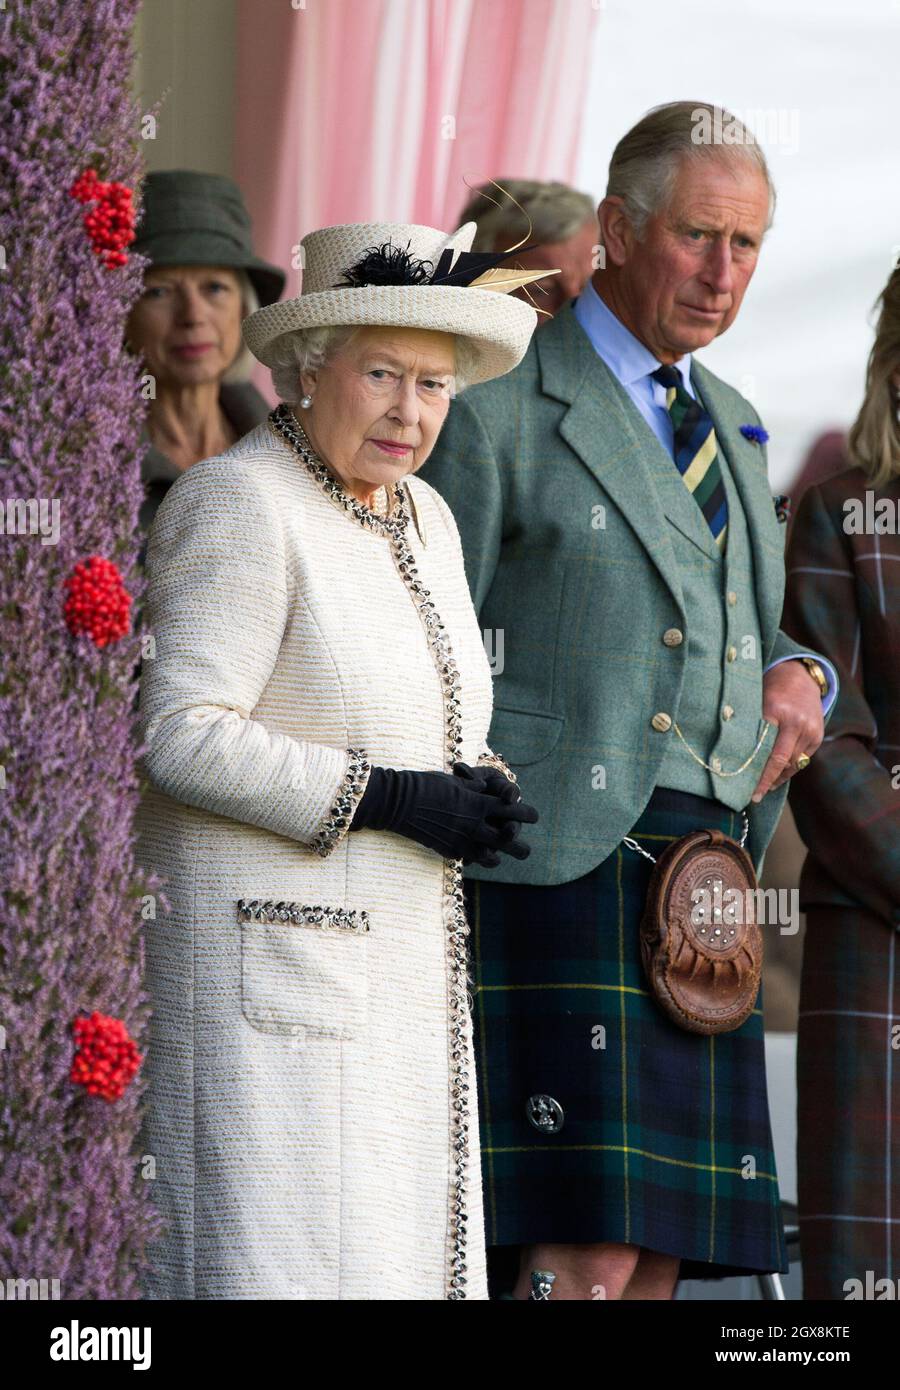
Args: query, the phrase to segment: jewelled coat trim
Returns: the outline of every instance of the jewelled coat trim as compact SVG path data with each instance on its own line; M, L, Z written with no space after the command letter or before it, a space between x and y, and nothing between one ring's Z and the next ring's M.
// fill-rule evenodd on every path
M466 1298L467 1266L467 1204L468 1194L470 1087L467 1045L468 1002L467 997L467 939L469 932L463 893L461 860L445 860L444 873L443 917L447 932L450 1106L451 1156L450 1212L451 1250L447 1298L458 1300ZM460 679L447 634L426 587L420 581L414 555L403 533L393 540L394 561L416 605L442 685L445 716L445 771L462 758Z
M467 992L467 940L469 929L465 908L461 859L451 859L444 862L442 914L446 930L449 1036L450 1170L449 1213L450 1250L447 1277L447 1298L460 1301L466 1297L467 1269L468 1172L470 1163L469 1127L472 1083L468 1068L467 1028L469 1019ZM446 631L427 588L422 584L406 532L409 516L400 484L394 485L395 513L389 518L381 516L348 495L314 452L304 431L288 408L282 404L269 415L270 424L296 449L309 471L334 502L363 526L389 538L395 564L417 608L443 689L445 772L462 757L462 728L459 673Z
M392 537L402 536L409 521L403 491L399 484L394 484L394 511L390 517L382 516L353 497L342 488L331 472L316 454L304 430L288 407L282 403L268 415L269 422L293 447L303 460L309 472L333 501L362 526L375 532Z
M317 905L313 906L300 904L295 901L249 900L241 899L238 903L238 920L242 922L255 921L281 922L312 926L323 929L339 929L357 933L367 933L370 929L368 913L364 910L350 909Z
M449 1104L451 1111L451 1190L449 1194L449 1228L451 1232L447 1298L466 1298L466 1206L470 1156L469 1145L470 1087L466 1035L469 1002L466 997L467 939L469 932L462 883L462 859L447 859L444 864L444 904L442 910L447 937L449 1040ZM291 444L332 500L363 526L388 536L396 565L419 613L444 694L444 755L446 772L462 757L462 707L459 700L459 672L444 625L416 568L416 557L405 536L409 518L401 486L394 484L396 511L393 517L382 517L347 494L315 454L306 435L287 406L278 406L269 416L271 423Z
M490 766L501 772L510 781L517 784L517 777L511 770L501 755L491 752L480 755L477 761L477 766Z
M364 750L350 748L349 752L349 763L334 803L318 833L311 843L311 848L321 857L326 857L330 854L349 827L357 806L365 790L371 768Z

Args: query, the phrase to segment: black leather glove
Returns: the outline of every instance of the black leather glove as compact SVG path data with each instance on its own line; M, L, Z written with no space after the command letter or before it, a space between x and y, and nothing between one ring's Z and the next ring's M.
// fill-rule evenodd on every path
M464 864L474 863L492 868L500 864L499 851L524 860L531 848L515 838L520 823L537 821L537 811L519 798L515 786L500 774L497 784L488 782L442 772L400 770L373 766L365 790L350 825L351 830L366 828L394 831L448 858L460 858ZM512 788L513 798L504 792L498 782Z

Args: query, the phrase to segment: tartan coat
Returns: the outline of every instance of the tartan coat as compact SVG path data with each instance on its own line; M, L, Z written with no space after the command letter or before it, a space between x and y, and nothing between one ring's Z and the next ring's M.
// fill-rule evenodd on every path
M839 691L822 745L807 769L790 780L790 800L798 828L809 852L801 876L801 907L861 905L895 927L900 921L900 534L851 534L844 530L845 503L855 498L864 509L868 481L860 469L847 469L805 491L791 526L787 554L788 577L783 626L798 642L810 641L830 659L839 674ZM890 500L895 516L900 510L900 479L894 479L874 496Z
M895 531L855 534L845 528L845 504L858 501L864 509L869 482L860 469L848 469L806 490L789 533L784 627L798 640L811 640L826 653L839 672L840 691L824 742L807 768L790 782L790 803L808 852L800 878L800 904L807 914L798 1024L798 1202L805 1299L845 1299L848 1280L895 1280L900 1263L900 1163L900 1072L895 1053L900 1017L898 957L900 905L900 538ZM895 519L900 509L900 478L871 495L888 501Z
M574 315L571 300L535 334L523 362L504 378L474 386L454 400L434 450L421 472L450 503L461 534L470 585L482 628L509 635L502 674L497 674L490 740L520 779L541 820L529 829L530 857L486 871L472 865L466 877L546 885L573 881L601 863L630 831L651 796L667 745L650 723L655 711L666 710L676 719L682 695L688 698L687 644L668 649L659 640L665 628L703 621L703 613L686 613L666 515L644 455L660 446L634 404L596 351ZM694 359L691 370L740 493L752 545L764 667L779 657L813 651L779 630L784 585L784 535L768 485L766 448L743 437L740 424L761 423L753 405ZM785 802L786 784L748 806L748 849L758 871ZM597 763L607 768L607 789L600 804L584 771ZM605 528L593 529L589 520L597 506L605 507Z

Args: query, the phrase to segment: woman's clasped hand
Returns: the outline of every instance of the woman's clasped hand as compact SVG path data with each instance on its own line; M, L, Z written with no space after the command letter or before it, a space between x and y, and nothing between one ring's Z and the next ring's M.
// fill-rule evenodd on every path
M523 801L515 784L494 768L455 763L452 773L372 767L365 791L357 807L350 829L388 830L403 835L447 858L460 858L464 865L475 864L485 867L496 867L501 863L498 851L521 860L529 856L530 847L518 838L520 825L538 822L537 809Z

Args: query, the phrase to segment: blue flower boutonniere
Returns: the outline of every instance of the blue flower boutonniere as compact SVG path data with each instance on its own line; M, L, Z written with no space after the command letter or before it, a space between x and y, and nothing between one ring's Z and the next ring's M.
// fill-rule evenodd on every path
M749 424L744 424L739 427L742 435L751 442L761 445L766 443L769 438L768 432L761 426Z

